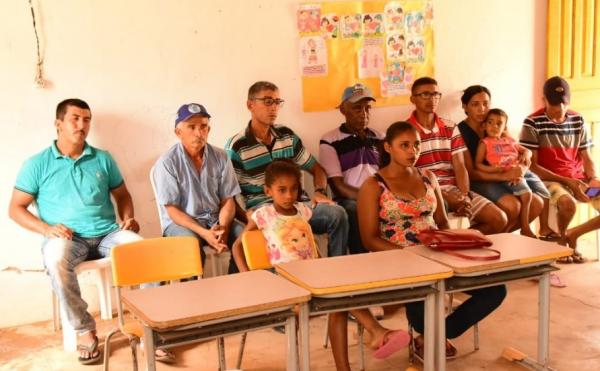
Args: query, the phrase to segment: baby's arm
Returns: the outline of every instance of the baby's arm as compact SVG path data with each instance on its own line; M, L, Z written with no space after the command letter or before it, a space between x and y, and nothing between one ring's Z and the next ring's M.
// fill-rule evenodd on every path
M502 172L502 168L492 166L485 164L486 151L487 151L485 144L481 141L478 146L476 155L475 164L476 169L483 172L492 173L498 173Z
M257 226L253 219L250 217L251 213L250 211L248 214L248 222L245 227L242 233L236 240L233 244L232 248L232 252L234 260L240 272L244 272L249 271L249 269L246 262L242 244L242 236L245 232L257 229Z
M529 168L531 164L531 160L532 152L528 149L517 143L515 143L515 147L517 150L519 154L518 159L520 167L521 166L526 168L524 169L529 169Z

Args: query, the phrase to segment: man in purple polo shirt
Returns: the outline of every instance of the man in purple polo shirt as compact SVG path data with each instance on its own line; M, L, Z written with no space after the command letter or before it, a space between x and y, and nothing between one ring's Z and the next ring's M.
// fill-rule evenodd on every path
M335 201L345 209L348 215L349 225L348 247L351 254L363 253L367 251L362 244L359 232L356 210L356 199L358 191L365 179L373 175L378 169L379 158L378 145L384 135L368 127L371 104L375 100L369 88L361 84L357 84L346 88L343 92L339 109L346 119L339 127L323 135L320 141L319 161L326 172L331 187L335 196Z

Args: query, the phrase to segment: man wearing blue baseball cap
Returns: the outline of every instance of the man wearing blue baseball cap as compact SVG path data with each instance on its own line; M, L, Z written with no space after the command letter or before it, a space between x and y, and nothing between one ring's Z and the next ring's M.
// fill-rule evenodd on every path
M375 100L371 91L367 86L359 83L344 89L338 108L345 118L345 122L335 129L323 135L320 141L319 152L319 160L327 174L328 181L335 195L335 201L345 209L348 215L349 227L348 247L351 254L368 252L362 244L359 232L356 210L356 201L358 190L364 181L378 170L379 157L378 146L383 136L380 132L368 127L370 115L371 105Z
M234 223L235 207L234 197L241 192L231 162L224 151L207 143L211 116L203 105L195 103L181 105L177 113L174 130L179 141L158 159L154 166L152 176L155 184L157 201L159 205L162 230L163 236L193 236L199 239L201 245L214 249L217 254L226 251L235 239L235 233L240 234L244 227L239 223ZM202 260L205 261L205 253L201 248ZM235 265L235 264L230 263L230 273Z

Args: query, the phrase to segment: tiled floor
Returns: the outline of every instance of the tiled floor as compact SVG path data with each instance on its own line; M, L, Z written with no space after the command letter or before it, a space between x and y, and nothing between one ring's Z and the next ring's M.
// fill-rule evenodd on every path
M550 344L551 366L558 370L600 370L600 262L589 262L582 265L561 265L560 277L568 283L568 288L551 290L551 313ZM536 353L537 327L537 286L535 282L523 281L509 285L509 295L501 307L480 325L481 350L473 352L473 336L471 330L455 341L459 352L459 358L448 363L447 370L525 370L520 366L514 365L500 357L505 346L512 346L533 357ZM53 332L50 321L0 330L0 370L98 370L101 366L81 366L77 363L75 354L62 351L60 333ZM270 330L263 330L249 334L242 369L247 370L280 370L285 368L285 336ZM217 370L217 356L216 343L213 341L174 349L178 362L173 365L158 364L158 370ZM324 333L325 317L311 319L311 365L313 370L335 370L330 350L322 347ZM408 367L407 352L399 352L383 362L373 359L367 350L366 361L367 370L404 370ZM131 370L130 352L124 338L116 338L111 357L111 370ZM234 368L240 336L226 338L227 361L230 368ZM383 320L386 326L396 328L406 328L405 314L401 311L391 318ZM351 365L358 370L358 354L354 339L355 326L350 326L352 345L350 351ZM102 337L117 323L113 321L98 321L99 333ZM584 256L595 256L591 244L583 248ZM142 360L140 369L144 369Z

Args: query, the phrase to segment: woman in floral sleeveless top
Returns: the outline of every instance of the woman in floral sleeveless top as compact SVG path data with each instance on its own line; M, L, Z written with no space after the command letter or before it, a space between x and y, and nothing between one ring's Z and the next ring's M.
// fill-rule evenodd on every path
M440 188L435 175L428 171L421 171L414 167L420 152L420 138L415 128L407 122L396 122L388 128L380 155L380 169L378 173L365 181L359 191L357 204L361 239L364 246L373 252L401 248L421 243L416 237L420 231L432 229L448 229L448 222ZM500 305L506 295L506 287L502 285L465 292L472 297L465 301L446 318L446 337L451 340L461 335L476 323L483 319ZM406 311L409 322L417 332L422 334L424 329L424 307L423 302L406 303ZM415 340L416 354L423 355L424 337L419 336ZM453 359L456 355L458 350L447 340L446 347L446 356Z
M388 128L382 151L380 151L380 170L375 176L366 180L359 193L358 201L361 209L359 220L360 230L363 241L367 240L371 251L387 250L418 244L417 234L423 230L436 229L448 229L448 222L439 185L434 174L427 170L422 171L414 167L420 152L420 140L415 129L409 123L399 122L393 124Z

